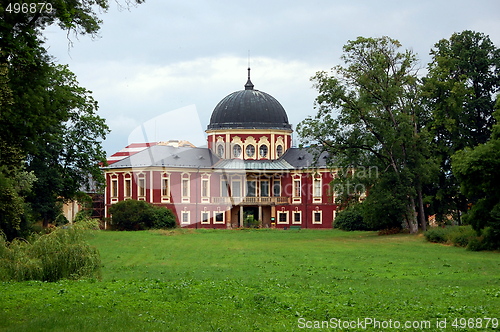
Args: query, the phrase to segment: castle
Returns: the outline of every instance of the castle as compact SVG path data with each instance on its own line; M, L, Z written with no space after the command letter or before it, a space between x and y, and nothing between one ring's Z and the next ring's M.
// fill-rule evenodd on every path
M105 215L110 218L109 207L114 203L128 199L142 200L171 209L176 214L178 225L182 227L211 228L232 228L245 227L248 220L254 220L260 227L287 228L294 226L305 228L330 228L335 217L336 206L330 184L336 173L326 166L326 156L322 154L318 156L305 149L292 147L292 129L283 106L271 95L255 89L248 70L248 79L243 89L229 94L216 105L207 128L207 148L195 147L186 142L178 141L133 144L112 156L104 169L106 181L105 196Z

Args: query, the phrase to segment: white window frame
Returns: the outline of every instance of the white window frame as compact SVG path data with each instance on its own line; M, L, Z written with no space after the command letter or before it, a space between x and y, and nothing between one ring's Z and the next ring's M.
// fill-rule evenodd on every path
M189 174L184 173L181 177L181 191L182 201L183 203L187 203L190 202L190 179ZM186 187L185 185L186 183Z
M208 211L201 211L200 220L201 220L201 224L210 224L210 212ZM204 214L208 215L207 216L206 220L205 218L204 220Z
M146 177L144 173L142 173L138 175L137 180L137 190L138 200L145 200L146 198Z
M111 188L110 192L111 198L118 198L119 189L118 186L118 178L111 178Z
M302 224L302 211L295 210L297 211L293 211L292 216L292 224ZM300 220L298 221L295 220L295 216L297 213L300 217Z
M312 212L312 223L315 224L323 224L323 221L322 210L315 210L313 211ZM318 213L320 214L320 220L318 223L315 219L315 214Z
M170 188L171 184L170 181L170 177L168 174L164 174L162 175L161 184L161 201L164 202L170 202ZM165 187L165 180L167 185Z
M322 199L322 181L321 177L314 177L313 180L313 202L316 203L321 203ZM317 189L319 189L319 196L317 190ZM317 188L317 184L319 183L319 185Z
M181 211L181 221L180 219L181 225L189 225L190 223L190 211ZM184 216L187 215L187 221L184 221Z
M210 180L206 178L202 178L201 181L201 194L200 192L201 197L201 201L204 203L208 203L210 200Z
M301 197L302 193L302 180L300 177L298 178L293 177L292 184L293 184L292 191L292 203L301 203L302 199ZM297 189L298 187L298 192L297 193ZM298 186L297 185L298 182Z
M277 224L289 224L289 211L276 211L277 215L276 219ZM284 214L286 217L286 221L282 222L280 216L282 214Z
M223 211L219 211L213 211L213 224L224 224L225 222L225 212ZM217 221L217 216L218 214L222 214L222 221Z
M132 197L132 178L126 178L125 176L124 181L124 198L127 199L131 199Z

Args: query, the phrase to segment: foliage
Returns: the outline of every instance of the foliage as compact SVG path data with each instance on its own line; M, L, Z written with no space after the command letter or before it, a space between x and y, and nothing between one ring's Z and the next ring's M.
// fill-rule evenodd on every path
M500 99L497 103L498 110L494 114L497 121L493 128L490 140L471 149L466 149L459 151L453 155L452 160L453 171L460 182L462 193L472 201L472 205L463 218L466 222L470 223L477 232L487 228L485 242L487 242L489 247L495 249L500 248L500 193L494 184L500 183Z
M144 201L136 200L126 200L117 203L111 206L109 211L112 216L112 224L115 229L120 230L141 230L155 228L172 228L176 226L175 215L169 209L162 207L156 207Z
M357 230L361 231L368 230L368 226L364 223L362 214L354 208L350 208L337 213L332 227L347 231L357 231Z
M258 228L260 224L259 220L255 219L254 215L252 214L250 214L245 217L244 222L245 227L250 228Z
M71 226L59 227L50 233L43 235L33 235L27 240L17 238L8 244L3 237L0 241L0 279L20 281L27 280L56 281L62 279L76 279L84 277L93 277L98 275L101 264L99 252L84 241L89 229L95 229L96 222L87 220Z
M32 184L37 180L33 172L28 172L19 167L14 171L9 171L6 166L0 166L0 233L2 230L9 241L19 236L26 236L28 235L31 222L29 209L24 200L23 196L31 190Z
M470 252L451 246L432 245L419 237L402 234L381 237L372 232L346 232L335 230L302 230L298 233L279 230L251 230L244 232L233 230L178 230L168 236L162 231L120 232L99 232L89 241L101 251L103 263L101 282L91 279L78 281L66 280L50 283L34 281L0 283L0 330L15 331L73 331L77 329L83 331L298 331L298 320L321 321L336 318L349 321L364 317L373 317L380 321L403 321L429 320L435 332L436 321L447 319L448 328L455 318L497 317L500 310L500 281L498 277L498 253L484 252ZM365 330L380 330L369 325ZM333 328L316 330L338 330Z
M481 33L470 31L464 31L460 33L455 33L448 39L443 39L436 43L431 51L432 61L428 66L428 73L423 81L423 100L431 115L427 124L433 138L432 149L440 168L439 178L427 190L433 212L436 213L438 221L443 222L448 215L452 214L459 220L461 213L467 211L467 200L459 188L460 183L451 167L452 154L465 148L471 148L479 144L484 144L489 138L494 120L492 115L496 98L495 94L500 88L500 51L492 42L489 37Z
M482 238L478 237L477 233L469 226L453 226L444 228L440 227L432 228L425 232L424 235L427 241L431 242L448 244L452 244L459 247L466 247L471 250L483 250L484 246L480 245Z
M103 119L96 115L97 104L92 98L89 91L79 86L74 74L70 72L67 66L57 65L45 49L43 31L51 25L57 25L68 32L68 36L83 34L95 36L100 28L101 20L97 17L102 11L106 11L110 1L104 0L93 1L87 0L68 1L58 0L50 2L52 10L42 10L40 2L30 0L15 4L11 1L0 0L0 129L0 163L10 171L3 176L16 178L21 163L25 164L28 171L33 171L39 181L33 183L32 194L27 197L28 193L18 194L19 198L31 205L24 211L33 211L34 217L43 219L45 225L56 218L59 213L57 206L60 199L73 199L81 188L96 184L98 189L103 183L103 177L99 169L99 163L105 161L105 154L101 147L101 143L108 131ZM19 203L12 194L4 192L2 204L11 204L18 210ZM8 5L22 5L30 9L16 13L6 10ZM7 228L18 229L19 219L12 218ZM143 0L127 1L127 4L141 4Z
M412 232L416 231L418 227L415 215L419 213L421 228L426 226L423 210L422 185L429 181L434 169L432 159L428 158L429 154L428 148L430 139L422 125L426 115L420 106L418 81L416 72L417 58L411 51L397 51L402 46L398 41L387 37L377 38L360 38L348 42L344 47L344 66L335 66L330 74L321 70L312 79L319 95L316 99L317 114L314 118L310 117L300 123L297 130L305 144L317 147L319 151L328 151L332 159L332 166L356 168L363 167L377 167L385 180L377 178L365 179L366 190L370 190L388 179L396 182L396 186L387 188L393 196L404 197L404 201L395 200L402 207L397 210L404 210L403 216Z

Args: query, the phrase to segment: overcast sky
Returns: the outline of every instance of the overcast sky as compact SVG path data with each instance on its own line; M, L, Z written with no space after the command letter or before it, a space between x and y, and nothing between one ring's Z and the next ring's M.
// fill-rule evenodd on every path
M429 50L440 39L447 39L455 32L471 30L488 34L496 46L500 48L500 0L472 0L357 1L311 0L307 1L281 0L249 1L207 0L174 1L146 0L145 4L123 11L111 0L109 12L100 14L103 22L99 38L93 40L88 36L72 37L73 47L69 48L66 34L53 27L46 30L48 52L60 63L67 64L77 76L81 85L92 91L100 106L99 112L112 130L103 144L109 156L132 142L186 139L197 145L204 145L204 133L212 112L219 101L232 92L243 89L246 80L249 51L252 80L256 89L269 93L283 105L294 128L305 116L314 114L313 104L316 94L309 79L319 70L328 70L339 63L343 45L359 36L370 37L388 36L399 40L405 48L411 49L419 55L423 69L430 60Z

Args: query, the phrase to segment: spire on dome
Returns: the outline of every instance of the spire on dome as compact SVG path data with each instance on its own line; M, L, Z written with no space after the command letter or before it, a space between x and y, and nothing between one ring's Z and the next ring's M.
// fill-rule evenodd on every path
M253 90L254 86L252 82L251 83L250 74L250 67L248 67L248 79L245 85L245 90Z

